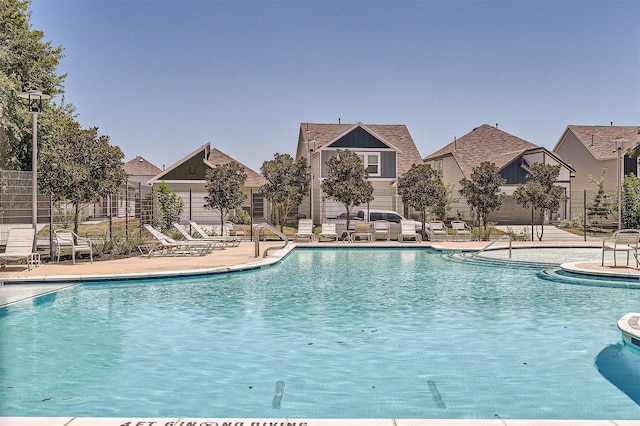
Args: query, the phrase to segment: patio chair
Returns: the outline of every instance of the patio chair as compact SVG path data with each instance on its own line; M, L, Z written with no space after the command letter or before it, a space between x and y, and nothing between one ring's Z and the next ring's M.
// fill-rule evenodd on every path
M56 261L58 264L63 250L70 250L72 259L74 265L76 262L76 253L82 253L84 252L89 253L91 263L93 262L92 241L88 238L80 237L71 230L67 229L59 229L54 231L55 239L55 249Z
M298 241L301 239L308 239L312 242L316 241L315 240L315 235L313 229L313 223L312 219L300 219L298 225L298 231L294 235L294 241Z
M156 229L151 225L145 224L144 227L150 234L156 238L156 244L151 246L146 253L149 256L157 255L162 256L202 256L211 253L214 249L215 245L215 241L208 241L204 240L200 241L177 241L173 239Z
M462 236L462 241L465 241L467 237L471 241L471 228L464 221L460 220L452 220L451 223L451 227L453 232L454 240L458 240L458 236Z
M605 252L612 251L614 259L614 267L617 267L616 256L616 252L626 252L627 254L626 265L629 266L629 254L632 253L636 261L636 267L640 267L640 261L638 258L638 251L640 243L640 230L627 229L615 231L611 238L608 240L603 241L602 252L602 260L601 265L604 266L604 262Z
M444 222L440 221L430 221L428 224L428 234L431 241L435 241L437 238L442 237L445 241L448 237L448 233L447 228Z
M373 239L374 241L378 239L378 236L381 236L388 241L390 241L390 222L383 220L378 220L373 223Z
M35 231L33 227L14 227L9 230L9 232L4 253L0 253L0 263L2 268L6 267L8 262L25 262L30 271L32 266L36 267L39 266L40 262L39 254L32 252Z
M213 240L218 241L222 244L221 248L232 247L237 247L241 243L240 239L236 236L213 236L208 234L200 225L193 221L191 221L190 224L191 228L204 240Z
M219 239L215 237L202 237L194 238L187 230L184 225L177 223L172 223L175 229L183 236L186 241L190 241L211 242L213 243L213 249L218 248L223 249L225 244L224 241Z
M401 231L398 235L398 242L404 242L406 238L406 240L412 240L416 242L421 242L422 238L420 234L416 232L416 226L414 220L401 220Z
M336 223L323 223L320 232L318 236L318 241L323 241L323 239L328 239L328 241L334 241L332 240L338 241L338 235L336 231Z
M244 229L238 227L232 222L224 222L222 235L223 237L226 229L226 232L227 236L234 237L239 240L244 239L246 239L246 234L244 230Z
M354 231L351 236L352 242L362 241L373 242L373 235L370 231L370 223L356 223L354 227Z

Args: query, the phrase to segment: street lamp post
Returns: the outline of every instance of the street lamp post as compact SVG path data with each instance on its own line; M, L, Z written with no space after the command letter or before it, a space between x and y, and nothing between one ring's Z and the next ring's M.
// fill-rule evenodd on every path
M615 137L616 146L617 156L617 196L618 218L618 230L622 229L622 191L623 169L621 166L622 152L625 139L621 137Z
M37 180L37 117L42 107L42 100L51 99L50 95L43 94L41 91L35 90L31 90L27 92L18 94L19 98L27 99L29 103L29 107L32 118L32 225L34 229L34 237L32 249L34 253L37 251L37 188L38 190ZM34 107L31 103L36 100L40 103Z
M316 140L312 139L307 141L309 154L310 177L310 218L313 222L313 154L315 150L315 146ZM311 144L314 144L312 149Z

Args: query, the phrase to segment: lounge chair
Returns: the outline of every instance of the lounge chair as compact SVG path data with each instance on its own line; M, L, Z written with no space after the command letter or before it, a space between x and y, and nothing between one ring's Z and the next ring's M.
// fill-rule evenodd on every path
M451 221L451 227L453 232L454 240L457 240L458 236L462 236L462 241L465 241L467 237L471 241L471 228L463 221L459 220Z
M313 224L312 219L300 219L298 225L298 232L294 234L294 241L298 241L301 239L308 239L312 242L316 241L315 240L315 235L313 229Z
M55 239L55 254L57 259L56 262L59 262L62 251L67 249L71 251L73 264L76 264L76 253L82 253L84 252L89 253L91 263L93 262L92 241L87 238L80 237L71 230L65 229L59 229L54 231Z
M246 238L246 234L244 230L244 229L234 226L236 225L232 222L225 222L224 221L222 230L223 228L222 236L224 236L225 232L223 231L227 230L226 231L227 236L236 237L236 239L241 240L247 239Z
M422 238L420 234L416 232L416 226L414 220L401 220L401 231L398 235L398 241L403 242L406 240L412 240L416 242L421 242Z
M322 241L323 239L327 239L332 242L333 240L338 241L338 235L336 231L336 223L323 223L320 232L318 236L318 241Z
M390 241L390 223L385 220L378 220L373 223L373 237L374 241L378 239L378 236L381 236L388 241Z
M365 241L372 242L373 238L373 234L370 231L370 223L356 223L354 228L354 232L352 233L351 238L352 242Z
M240 243L240 239L236 236L212 236L207 233L200 225L191 220L190 225L195 232L204 240L215 240L220 242L223 244L222 248L229 247L237 247Z
M225 245L224 239L223 241L215 237L204 237L200 236L199 238L194 238L187 230L184 225L177 223L173 223L174 228L183 236L186 241L198 241L202 242L205 241L209 241L213 243L214 248L218 248L223 249Z
M39 254L32 252L35 231L33 227L14 227L9 230L6 245L5 252L0 254L0 263L2 268L6 267L8 262L25 262L30 271L32 266L38 267L40 263L40 259Z
M144 228L157 239L156 244L149 249L147 253L148 256L156 255L165 256L202 256L210 253L214 250L215 242L203 240L201 241L176 241L153 227L145 223Z
M430 221L428 224L428 234L431 241L435 241L437 238L442 237L445 241L448 237L448 233L446 225L441 221Z
M636 267L640 267L640 261L638 258L638 251L640 243L640 230L626 229L615 231L610 240L603 241L602 252L602 261L601 265L604 266L604 262L605 252L612 251L614 259L614 267L617 267L616 256L616 252L627 252L627 260L626 265L629 266L629 255L631 252L634 256L636 261Z

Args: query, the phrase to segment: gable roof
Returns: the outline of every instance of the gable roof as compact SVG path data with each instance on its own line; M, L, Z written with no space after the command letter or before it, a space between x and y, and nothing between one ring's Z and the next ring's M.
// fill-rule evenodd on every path
M247 175L247 179L244 186L247 187L258 187L266 182L263 176L236 160L217 149L210 149L210 143L206 143L195 150L151 179L149 182L151 184L163 180L163 177L169 175L172 171L177 169L181 166L195 158L208 168L212 168L217 165L230 163L231 161L235 161L241 165ZM204 171L202 171L199 179L196 180L204 181Z
M625 141L623 151L636 146L640 141L640 136L638 133L638 126L595 126L569 125L552 151L556 151L565 140L568 132L573 133L576 137L593 156L598 160L604 160L615 159L617 155L615 152L617 148L616 143L616 138L622 137Z
M489 125L483 124L462 137L457 139L425 158L425 161L437 159L447 156L453 156L465 177L470 177L474 167L485 161L493 162L500 169L506 166L525 152L536 149L545 149Z
M154 176L163 171L140 156L136 156L135 158L129 161L124 164L124 169L127 175L132 176Z
M208 154L210 150L210 144L206 143L178 161L159 173L147 182L150 184L163 180L163 177L167 175L171 172L190 160L195 157L202 155L204 159Z
M247 179L244 186L249 187L258 187L266 183L266 179L260 174L254 171L248 167L236 160L225 154L216 148L212 149L204 163L208 164L212 168L218 165L223 164L227 164L231 162L231 161L235 161L241 165L247 175Z
M300 142L305 142L311 140L315 140L315 145L316 149L329 146L329 145L358 128L361 128L379 140L390 148L397 152L397 175L399 176L411 168L411 164L420 164L423 162L419 152L406 126L407 125L394 125L364 124L360 122L354 124L333 124L311 123L301 123L300 127L299 142L297 150L296 157L307 156L306 147Z

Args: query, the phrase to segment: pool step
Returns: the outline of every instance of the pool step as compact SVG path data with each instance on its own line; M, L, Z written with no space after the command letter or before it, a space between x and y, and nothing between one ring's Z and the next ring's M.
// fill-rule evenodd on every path
M619 277L603 276L602 277L593 275L581 274L570 272L557 267L546 269L538 273L538 277L545 280L569 284L594 286L619 288L640 289L640 280L636 279Z
M487 265L499 267L503 267L527 269L537 269L548 268L557 266L557 264L551 263L530 262L517 260L502 259L485 257L481 255L472 257L472 252L455 252L457 253L443 254L441 255L442 257L452 261L463 262L468 264Z

